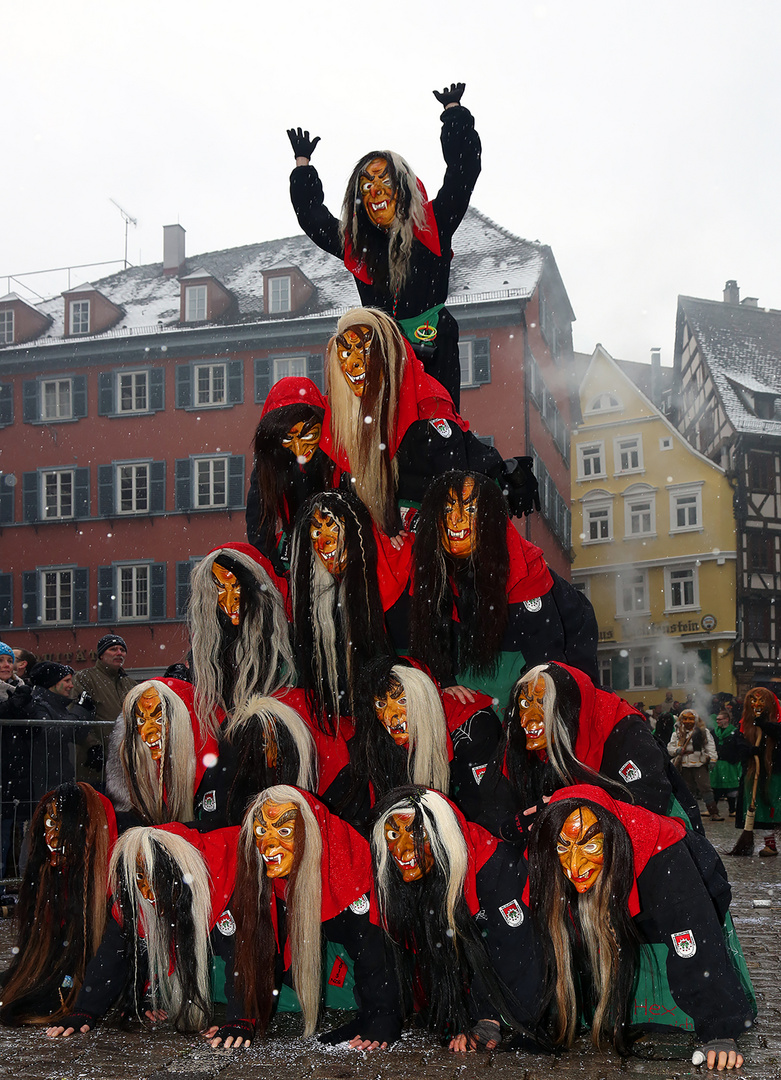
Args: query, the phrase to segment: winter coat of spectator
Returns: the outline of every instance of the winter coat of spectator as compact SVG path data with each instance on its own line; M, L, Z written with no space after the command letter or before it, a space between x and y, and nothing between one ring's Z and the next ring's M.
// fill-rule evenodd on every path
M107 634L100 639L97 645L97 660L93 668L80 671L74 676L74 685L77 692L86 691L95 703L95 720L114 722L122 710L122 704L125 696L136 682L125 673L124 666L127 656L127 647L124 639L117 635Z

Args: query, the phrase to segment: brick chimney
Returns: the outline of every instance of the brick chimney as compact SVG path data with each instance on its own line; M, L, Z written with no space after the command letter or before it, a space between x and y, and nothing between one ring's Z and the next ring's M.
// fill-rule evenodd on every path
M178 224L164 226L164 245L163 272L165 276L173 276L179 274L185 264L185 240L186 230Z
M726 282L723 294L723 299L724 303L737 305L740 301L738 284L736 280L731 279Z

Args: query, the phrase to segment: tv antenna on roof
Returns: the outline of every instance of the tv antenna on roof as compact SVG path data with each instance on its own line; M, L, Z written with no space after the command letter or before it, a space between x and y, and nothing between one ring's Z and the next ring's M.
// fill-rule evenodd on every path
M110 201L115 205L120 212L125 223L125 237L124 260L124 269L128 267L127 253L128 243L128 227L131 223L135 228L138 223L136 219L120 206L114 199L110 197Z

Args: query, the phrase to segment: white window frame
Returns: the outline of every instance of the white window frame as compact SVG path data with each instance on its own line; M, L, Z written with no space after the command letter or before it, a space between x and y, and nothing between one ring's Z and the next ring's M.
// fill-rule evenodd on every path
M608 391L602 391L594 397L589 405L586 409L584 415L589 415L597 413L601 415L618 412L622 410L623 406L619 398L615 393ZM612 404L602 405L602 401L606 398L610 400Z
M90 334L90 300L86 299L79 300L73 300L69 302L69 322L71 334Z
M39 475L40 511L41 521L72 520L75 516L75 469L55 469L42 471ZM69 494L70 508L67 512L63 509L64 497L63 486L67 477L69 480L70 492ZM52 491L55 513L50 513L47 487L52 480L55 489Z
M150 619L151 603L151 563L137 563L135 564L121 564L116 567L116 601L117 620L123 622L146 620ZM129 598L126 604L128 593Z
M638 485L624 491L625 539L630 540L640 538L652 538L656 536L656 493L654 489L642 487ZM633 530L634 521L641 513L645 521L641 522L644 527L639 530Z
M614 438L614 476L640 473L644 471L642 439L642 435L634 435ZM622 464L622 454L637 456L634 464L630 458L626 468Z
M585 577L587 578L579 579L573 578L572 583L573 587L585 597L590 600L591 596L591 588L590 577Z
M74 622L75 588L75 571L71 568L47 568L39 572L41 623L45 625L70 625ZM47 602L49 598L54 599L55 613L53 617L47 617ZM46 580L51 577L51 581Z
M583 544L588 545L611 542L614 538L613 521L613 504L611 499L600 499L587 502L583 504ZM596 530L600 535L592 536L592 525L597 525ZM605 526L607 531L605 535L601 535Z
M664 566L665 608L665 614L673 614L678 612L699 610L699 596L698 567L694 565ZM691 591L685 588L686 582L691 582ZM682 603L674 603L678 595L682 598ZM686 591L690 592L690 599L686 600Z
M199 457L193 459L193 509L228 508L229 486L229 458L226 454L222 456ZM207 485L208 491L203 498L200 489L202 484ZM221 486L223 491L222 497L218 497Z
M672 435L666 436L661 436L659 440L659 448L661 452L672 450L674 441Z
M7 309L0 312L0 345L5 344L12 344L14 340L14 332L15 326L13 309Z
M195 408L221 407L228 404L228 378L227 365L224 361L214 363L193 363L193 400ZM201 397L201 372L206 372L206 384L205 399Z
M694 483L668 486L670 505L670 535L688 532L702 532L704 527L703 520L702 489L705 481ZM687 522L683 525L678 525L679 500L687 499L688 509L694 509L697 520L693 523ZM687 514L687 518L691 515Z
M474 363L473 340L470 339L466 340L459 340L458 347L460 371L460 387L470 387L474 385Z
M295 376L303 377L307 376L307 364L308 358L305 354L298 356L292 356L274 357L272 364L272 378L274 384L286 377Z
M624 618L639 615L650 615L650 599L647 570L628 565L625 569L617 573L615 582L616 596L616 618ZM643 603L635 603L639 599Z
M146 514L150 512L151 490L151 467L150 462L125 462L116 464L115 483L115 513L124 516L129 515ZM126 489L129 483L129 496L126 500L123 496L123 485ZM123 502L127 501L128 505L123 506Z
M268 312L271 314L284 313L292 311L292 280L290 275L277 275L268 278L269 295L268 300Z
M73 419L73 380L69 377L59 379L45 379L40 381L40 417L42 421L68 420ZM51 387L55 388L54 393L55 400L53 409L47 401L48 394L46 389Z
M116 375L116 413L121 414L139 414L149 412L149 372L147 368L142 370L118 371ZM129 383L130 396L131 402L128 408L124 406L123 397L123 383Z
M691 687L698 684L698 676L701 665L699 659L693 657L689 654L685 654L682 659L674 659L672 664L671 679L672 679L671 686L691 690Z
M654 675L654 657L650 652L642 651L637 651L630 654L629 667L630 690L651 689L655 688ZM637 681L636 675L639 666L642 676L641 681ZM646 679L647 674L650 678Z
M603 440L597 440L577 445L578 481L589 481L594 479L605 478L607 474L606 469L605 444ZM592 457L598 455L598 463L601 471L586 472L586 460L593 464ZM596 451L596 455L590 455L588 451Z
M607 689L612 689L613 683L613 656L603 656L598 658L598 664L600 684Z
M208 291L207 284L185 285L185 323L206 321L208 309Z

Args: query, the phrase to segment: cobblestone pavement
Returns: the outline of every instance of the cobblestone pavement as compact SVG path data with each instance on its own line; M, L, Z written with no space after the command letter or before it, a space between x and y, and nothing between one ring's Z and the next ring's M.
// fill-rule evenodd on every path
M275 1021L267 1040L244 1051L213 1051L196 1037L178 1036L165 1028L120 1030L109 1021L88 1035L53 1041L40 1031L0 1029L0 1076L24 1080L198 1080L379 1080L571 1080L600 1080L615 1077L667 1080L704 1074L690 1064L692 1046L681 1035L666 1043L657 1039L646 1048L655 1057L622 1059L596 1052L586 1041L557 1059L518 1053L500 1053L454 1056L418 1032L407 1034L391 1051L360 1054L342 1047L328 1048L298 1036L300 1018L288 1014ZM753 1080L781 1080L781 858L763 859L725 859L734 889L732 912L757 992L759 1015L755 1029L740 1041L746 1061L741 1074ZM729 822L705 825L710 836L722 854L730 849L738 834ZM12 946L12 923L0 921L0 965L5 966Z

